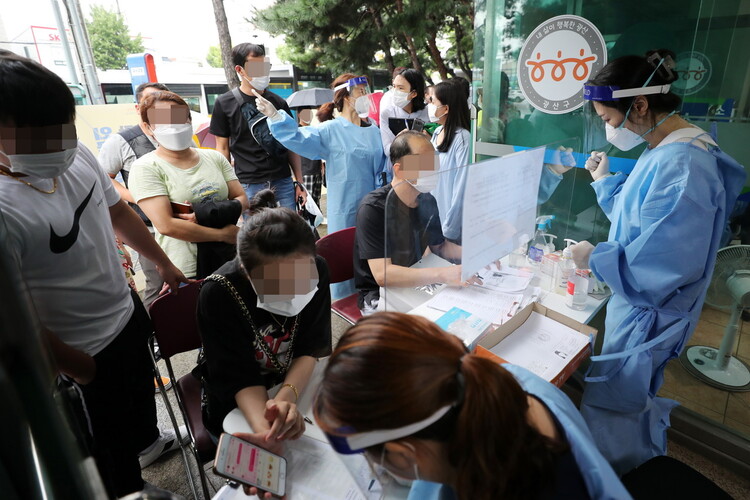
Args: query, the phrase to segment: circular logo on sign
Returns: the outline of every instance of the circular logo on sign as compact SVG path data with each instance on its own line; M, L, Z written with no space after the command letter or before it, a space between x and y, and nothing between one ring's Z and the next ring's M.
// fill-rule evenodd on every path
M711 62L705 54L695 51L689 51L678 54L676 62L676 71L679 78L671 84L672 86L686 95L695 94L705 87L711 77L712 69Z
M520 89L531 105L543 112L553 114L569 113L583 105L582 87L584 83L600 70L606 63L606 47L603 37L597 28L585 18L571 15L562 15L550 19L541 24L530 33L520 52L517 71Z

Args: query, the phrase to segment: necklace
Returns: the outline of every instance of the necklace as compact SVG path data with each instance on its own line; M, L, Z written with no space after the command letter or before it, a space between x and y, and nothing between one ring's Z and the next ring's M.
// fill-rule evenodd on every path
M1 169L0 170L0 174L7 176L30 187L35 190L41 193L46 194L52 194L56 191L57 187L57 178L53 178L53 186L51 190L47 191L39 188L26 181L23 180L8 173Z
M283 322L279 322L275 314L269 312L269 314L276 324L282 329L282 334L285 327L286 322L288 318L286 316Z

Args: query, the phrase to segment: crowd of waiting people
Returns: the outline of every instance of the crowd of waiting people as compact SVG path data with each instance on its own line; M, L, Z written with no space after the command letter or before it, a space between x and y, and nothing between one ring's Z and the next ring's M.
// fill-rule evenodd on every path
M216 150L195 148L189 107L182 98L157 82L140 85L135 97L140 124L112 135L96 157L76 139L74 100L64 81L43 66L9 52L0 52L0 93L0 125L0 207L9 238L61 376L81 389L93 439L92 452L110 494L116 497L145 488L140 469L179 445L173 432L157 428L152 367L144 346L152 330L146 308L161 294L197 279L203 280L196 314L203 344L200 367L205 390L204 425L215 440L221 434L223 418L236 407L269 448L301 436L306 425L297 406L318 358L330 356L315 407L317 422L340 453L364 452L371 462L412 483L412 498L630 498L602 447L564 393L518 366L501 366L466 352L462 342L423 318L382 311L381 287L414 286L441 282L461 287L462 198L471 140L468 81L458 78L427 87L423 75L412 69L399 69L377 110L366 77L347 73L333 79L333 102L321 107L314 121L311 110L298 110L294 117L285 101L268 90L270 65L262 46L246 43L234 47L232 56L241 86L217 98L209 129L217 138ZM328 233L355 226L354 280L331 285L327 262L316 253L314 232L296 211L309 197L319 203L323 181L327 189ZM348 330L332 352L330 301L356 293L364 319ZM142 300L128 285L119 258L117 240L136 250L147 283ZM411 268L428 250L457 265L439 268ZM351 446L346 429L376 435L363 450ZM670 109L649 110L641 104L631 118L637 126ZM593 268L606 275L602 252L580 247ZM601 119L628 121L629 109L601 108ZM596 179L610 177L603 156L588 166ZM385 214L395 214L399 224L387 223ZM592 394L583 403L599 408ZM658 439L651 455L663 453ZM602 76L596 85L613 85Z

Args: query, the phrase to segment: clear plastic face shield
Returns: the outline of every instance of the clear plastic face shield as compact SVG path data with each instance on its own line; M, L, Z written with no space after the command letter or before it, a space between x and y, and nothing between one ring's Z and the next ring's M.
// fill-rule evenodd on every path
M641 87L623 89L618 86L604 86L584 85L584 100L588 101L584 106L585 131L583 141L584 152L603 151L608 154L615 144L609 143L606 124L597 113L594 102L611 102L626 98L631 98L644 95L665 94L670 91L671 84L649 86L650 83L657 71L661 69L671 74L676 64L670 56L662 57L655 52L648 60L655 68ZM632 107L632 102L621 123L617 125L611 124L615 131L609 131L610 138L616 130L624 128Z
M396 471L388 459L385 443L396 441L414 434L430 426L445 416L455 405L447 405L442 407L425 419L399 428L379 430L357 433L351 426L344 426L333 429L329 432L324 430L325 435L336 452L343 455L362 454L366 459L374 478L380 484L375 486L370 483L370 491L374 492L380 487L380 498L391 498L390 492L401 487L409 487L412 481L419 478L419 472L416 463L412 465L412 470ZM382 445L379 451L367 450L377 445ZM413 476L412 478L403 477L399 472ZM400 441L403 446L413 446L406 442ZM320 421L319 412L316 412L316 419Z
M360 118L366 118L377 109L367 78L363 76L350 79L334 88L334 92L346 88L349 92L349 101Z

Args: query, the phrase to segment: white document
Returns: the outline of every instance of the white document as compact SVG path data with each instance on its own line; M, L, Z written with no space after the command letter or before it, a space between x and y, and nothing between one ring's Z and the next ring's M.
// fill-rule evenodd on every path
M501 324L508 315L515 313L523 298L523 294L507 294L477 286L470 286L465 288L449 287L444 289L425 304L431 308L446 312L452 308L456 307L475 315L486 321L496 324Z
M510 268L503 268L498 270L495 264L492 264L489 269L484 268L477 273L482 282L481 287L500 292L508 293L525 291L534 275L526 271Z
M511 363L524 367L544 379L550 381L562 371L574 356L582 350L589 342L589 337L538 313L532 312L528 319L521 326L495 346L489 350Z
M541 147L516 154L484 161L469 166L467 174L462 225L462 280L467 280L487 264L510 253L521 244L521 236L525 235L530 238L534 234L539 186L543 165L545 148Z

